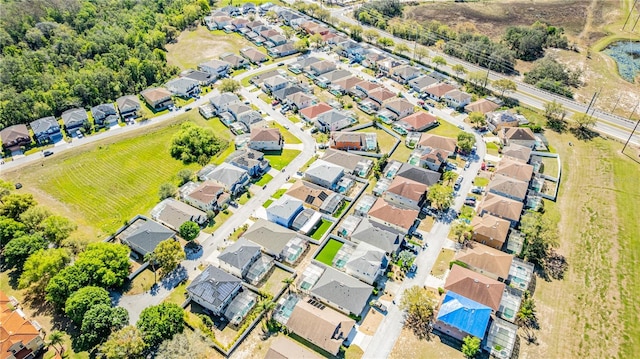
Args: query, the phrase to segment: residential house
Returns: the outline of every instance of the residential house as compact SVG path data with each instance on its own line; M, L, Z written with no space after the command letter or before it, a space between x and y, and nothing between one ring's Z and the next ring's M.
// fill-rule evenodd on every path
M272 95L274 98L282 103L286 101L287 97L296 93L303 92L305 92L303 88L297 85L290 85L290 84L286 86L285 87L273 92Z
M245 187L250 184L250 179L247 171L234 165L225 162L215 167L205 167L199 173L201 180L209 180L224 185L226 191L235 196L245 191Z
M310 295L316 298L330 306L346 314L352 313L356 315L360 315L368 304L373 287L349 275L328 266L324 271L310 291Z
M405 62L399 60L392 57L387 57L377 62L376 64L378 71L388 76L393 68L399 66Z
M261 250L260 246L243 238L241 238L222 251L218 257L220 268L237 277L240 278L244 277L248 271L250 266L256 261L261 254Z
M241 280L238 278L216 267L210 265L201 273L187 286L186 290L191 300L218 316L223 315L225 309L231 302L242 290Z
M489 214L485 214L480 216L475 216L472 220L471 225L473 228L473 232L472 239L477 242L499 250L502 248L507 239L510 227L510 222L501 218Z
M285 103L289 105L292 109L296 110L300 110L308 107L314 104L316 97L303 92L297 92L287 96Z
M500 106L494 102L486 99L480 99L469 104L465 106L465 112L469 113L474 112L479 112L483 114L486 114L499 108Z
M268 51L269 56L276 58L291 55L296 53L299 52L296 48L291 42L287 42L287 43L277 46L270 48Z
M290 25L291 21L301 18L301 17L302 16L295 12L287 10L283 11L279 14L279 17L285 25Z
M502 282L506 281L509 275L513 259L512 255L484 245L477 243L464 248L457 253L454 260L465 264L467 268L488 277Z
M312 299L301 299L296 304L291 313L286 323L287 329L292 332L328 352L334 355L338 354L344 342L347 338L354 327L355 321L345 315L323 305ZM301 356L294 356L295 359L304 358Z
M231 21L231 25L233 26L235 31L239 31L240 29L244 29L246 24L250 22L248 19L240 18L236 18Z
M225 53L220 56L220 59L225 62L229 63L232 69L239 69L247 67L249 64L247 60L241 56L231 53Z
M391 69L390 74L391 74L391 78L403 85L408 83L410 81L417 78L422 75L420 69L416 67L408 65L401 65Z
M268 60L268 58L265 54L258 50L252 47L247 47L240 50L240 54L246 59L250 62L254 64L258 64L264 62Z
M321 186L332 190L336 188L338 183L344 174L344 168L342 167L323 160L315 160L305 172L304 179Z
M518 326L514 324L498 318L493 318L485 339L483 349L489 353L491 357L501 359L508 359L512 358L513 353L518 335Z
M437 172L441 171L447 160L449 152L439 149L434 149L430 147L425 147L423 148L414 150L410 156L408 162L411 164L419 164L420 167L424 167Z
M292 265L296 263L301 257L308 247L308 242L302 238L294 231L272 222L263 219L259 219L241 236L244 238L261 246L262 250L266 253L280 260Z
M71 109L66 111L62 113L61 117L63 121L67 133L71 133L79 129L88 124L88 117L87 113L84 109L80 108Z
M472 98L471 95L458 89L455 89L448 92L444 95L444 99L448 106L455 109L459 109L463 108L470 103Z
M287 79L282 76L278 75L265 79L262 83L262 88L264 92L268 93L272 93L278 91L287 87L291 83Z
M401 208L388 203L384 198L378 198L368 214L368 218L372 220L395 229L406 235L411 232L418 216L419 211L414 209Z
M303 180L298 180L286 192L287 195L302 201L307 206L322 213L332 215L337 211L344 202L344 196L329 190L325 188Z
M362 242L356 246L354 251L349 256L344 265L345 274L346 273L370 285L373 285L379 277L383 275L388 263L388 259L384 251L378 248Z
M287 42L287 38L283 35L279 33L278 33L265 38L267 39L266 45L267 47L271 47L283 45Z
M225 162L231 164L244 170L252 177L260 177L270 169L270 162L264 158L264 153L249 148L246 149L237 150L228 156L225 160Z
M368 92L368 98L374 101L379 105L377 106L382 106L385 102L392 99L397 98L397 94L392 92L387 89L383 87L379 87L372 90Z
M326 88L335 81L336 81L352 76L351 72L347 70L335 70L324 74L318 77L314 80L317 85L322 88Z
M229 5L219 9L219 11L227 14L230 16L240 16L241 14L241 9L235 6L233 6Z
M11 151L15 151L19 149L23 146L25 146L31 143L31 139L29 131L26 125L22 124L17 124L5 128L0 131L0 138L3 146Z
M137 96L133 95L128 95L120 97L116 100L121 119L125 120L129 118L135 118L139 117L139 112L141 107L140 102Z
M414 113L414 106L410 102L403 98L396 98L388 101L384 104L384 108L393 113L394 120L402 119Z
M497 195L489 193L481 203L478 209L478 214L481 216L486 213L501 218L510 222L510 226L514 227L518 224L523 207L523 203Z
M279 151L283 149L284 143L284 139L280 132L280 130L276 128L261 128L252 131L248 146L251 149L258 151Z
M322 214L310 208L304 208L294 219L290 228L303 234L309 236L312 231L319 226L322 219Z
M439 149L449 152L448 158L454 155L457 149L457 143L456 139L432 134L428 133L423 133L420 138L419 142L416 144L416 148L424 148L429 147L435 149Z
M537 138L531 129L527 128L512 127L510 128L504 128L498 132L498 136L501 140L505 146L515 144L527 147L533 149L535 148L537 142Z
M519 161L513 160L507 158L503 158L499 163L495 171L495 175L501 175L517 180L525 182L528 184L531 180L533 176L533 166Z
M251 3L244 3L241 8L242 14L246 14L253 13L255 14L257 10L257 6L255 4Z
M311 56L309 57L304 57L295 62L288 65L287 66L288 70L295 74L299 74L303 72L303 71L307 72L310 65L314 63L323 61L315 57Z
M228 105L227 110L234 118L236 121L244 123L247 129L250 129L252 125L258 122L262 121L262 117L260 113L254 110L249 106L239 102Z
M511 127L519 127L519 121L515 114L506 110L501 111L489 112L485 114L485 118L487 122L487 126L490 131L500 131L504 128Z
M339 110L331 109L331 110L320 114L316 116L315 125L321 132L338 131L352 125L353 121L347 114Z
M63 138L58 121L52 116L47 117L41 118L30 123L30 126L34 133L35 138L40 144L53 143L60 142ZM28 131L24 131L24 129L16 134L25 134L25 132L28 136ZM0 136L2 136L2 142L5 143L4 137L0 131ZM31 139L26 136L25 139L31 142ZM11 142L10 138L8 141ZM8 137L13 137L13 135Z
M100 127L110 127L114 126L118 124L118 117L116 109L114 103L106 103L104 104L98 105L91 108L92 116L94 120L94 125Z
M302 201L284 194L283 196L271 204L267 209L267 219L272 222L288 228L292 226L293 222L296 217L303 209L303 203Z
M211 181L205 181L199 184L190 182L181 187L180 192L182 200L193 206L202 210L203 211L220 211L230 200L230 195L224 191L224 185Z
M487 192L522 202L525 200L528 191L529 183L508 177L503 175L497 174L493 178L487 187Z
M395 126L402 128L406 131L413 132L421 132L440 125L436 117L424 111L418 111L397 121L394 125Z
M152 218L172 229L179 231L181 225L189 221L194 222L201 226L207 222L207 218L206 213L201 210L182 202L178 201L173 198L167 198L154 207L151 212Z
M217 77L209 73L196 70L190 69L183 71L180 75L181 77L186 78L197 81L200 86L209 86L214 83Z
M258 297L256 294L248 290L244 290L237 295L228 305L224 311L223 316L228 320L230 324L238 326L255 306L256 306Z
M531 152L532 152L531 148L515 144L510 144L512 145L507 146L502 149L503 158L521 162L527 164L525 163L529 163L531 156Z
M0 291L0 330L0 358L5 359L16 359L41 357L42 352L45 348L44 335L40 334L41 327L39 323L27 319L24 312L16 306L15 298L7 296L4 292Z
M316 77L329 72L336 70L336 64L334 61L326 60L315 62L309 65L307 73L311 75Z
M157 87L159 88L149 88L141 92L140 94L148 105L155 111L160 111L173 106L172 94L168 89Z
M299 115L301 119L308 122L312 122L320 115L326 112L333 110L331 106L323 102L317 104L303 109L299 111Z
M230 25L233 20L233 18L229 16L223 15L221 16L212 16L207 25L208 26L210 30L219 30L224 28Z
M420 210L426 199L426 194L429 187L423 183L411 180L400 176L396 176L388 188L383 198L390 203L405 208Z
M377 134L369 132L331 132L329 137L330 139L329 143L331 148L342 150L374 151L377 149Z
M492 312L491 308L465 297L452 291L448 291L445 295L438 311L434 328L439 331L461 341L464 337L471 336L479 338L484 338L491 316Z
M498 312L505 287L504 283L499 282L484 275L454 264L451 269L447 277L445 284L444 289L454 292L488 307Z
M350 94L358 98L364 98L368 97L370 92L374 90L382 88L383 87L379 84L368 81L361 81L355 85L355 89L351 90Z
M411 89L412 89L416 92L420 93L424 92L428 88L440 82L436 79L430 76L420 76L409 81L409 85Z
M441 174L437 172L427 169L422 168L412 165L408 163L402 163L400 167L397 171L395 175L421 183L426 185L430 187L437 183L441 179Z
M319 355L303 346L290 339L281 336L272 342L268 350L263 359L322 359Z
M439 83L424 89L424 93L426 93L428 97L434 100L439 101L443 100L446 93L455 89L455 87L449 84L445 83Z
M228 111L229 106L240 103L238 96L234 93L226 92L227 93L222 93L218 95L211 97L210 101L211 105L215 108L217 114L220 114L224 112Z
M218 77L218 78L223 77L227 75L231 67L230 63L223 61L214 59L209 61L202 63L198 65L198 70L209 73Z
M389 256L398 252L402 244L404 235L392 227L381 224L375 221L371 221L367 218L363 218L347 237L351 241L357 243L366 243L374 247L382 250Z
M164 226L143 216L138 216L118 231L116 238L122 243L128 246L132 251L132 255L143 259L147 254L153 252L158 244L163 241L171 238L175 238L175 232Z
M247 23L245 23L245 27L254 32L257 34L259 34L259 30L258 29L266 25L261 21L259 20L255 20Z
M200 92L200 82L194 79L183 77L170 80L165 85L168 90L173 94L180 97L185 98L189 98L198 96Z

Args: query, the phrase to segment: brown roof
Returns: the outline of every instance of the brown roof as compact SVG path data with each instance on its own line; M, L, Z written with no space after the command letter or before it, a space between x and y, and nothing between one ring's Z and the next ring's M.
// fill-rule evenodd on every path
M17 343L21 342L25 346L34 339L39 336L39 332L30 321L22 317L19 312L12 309L10 301L6 294L0 291L0 354L2 358L9 357L7 353L10 352L10 348ZM23 354L29 354L27 352Z
M425 88L425 92L432 95L437 97L441 97L445 95L448 92L455 89L455 87L449 84L444 83L440 83L438 84L430 87L426 89Z
M533 166L514 160L507 158L503 158L499 163L495 172L497 174L499 174L522 181L524 181L528 183L531 179L533 174Z
M503 175L498 174L493 177L486 190L489 192L492 190L517 198L525 198L527 193L528 187L528 182L526 182L511 178Z
M400 121L408 124L416 129L425 127L437 122L437 118L429 113L422 111L420 111L406 117Z
M409 179L400 176L396 176L386 191L415 201L419 201L425 194L428 189L428 186L422 183Z
M170 98L172 93L168 90L164 88L150 88L141 92L141 94L147 101L152 102L156 102L160 100L168 97Z
M285 194L298 199L312 206L320 207L324 201L324 200L320 198L325 198L334 193L329 190L306 181L298 180L291 187ZM324 195L320 194L324 193Z
M304 347L298 344L294 341L285 337L279 337L271 343L271 345L264 358L265 359L317 359L321 358L319 355Z
M444 95L446 95L450 98L457 100L457 101L461 101L467 98L471 98L471 95L458 89L454 89L450 91L449 91Z
M312 106L308 107L299 111L299 112L307 118L312 119L314 119L321 114L329 111L333 109L332 108L331 106L323 102L322 102Z
M344 315L328 307L319 308L311 304L304 300L300 300L294 308L286 324L291 331L334 355L337 354L342 344L355 324L355 321Z
M385 107L390 108L392 108L400 112L411 109L412 111L414 107L414 105L410 103L410 102L403 98L397 98L389 101L385 104Z
M420 136L419 145L423 147L430 147L436 149L440 149L448 151L452 153L455 152L456 146L457 148L457 143L456 139L431 134L425 133Z
M483 114L496 110L499 106L499 105L491 101L485 99L481 99L479 100L471 103L464 108L466 112L479 112Z
M509 222L505 220L490 214L485 214L482 216L475 216L472 220L471 225L473 228L474 233L503 243L506 241L509 231L510 226Z
M495 216L505 219L518 222L523 208L523 203L497 195L489 193L480 204L479 209L479 213L485 211Z
M204 203L210 203L216 200L219 192L224 190L224 186L221 185L212 181L205 181L193 190L188 196Z
M503 129L503 137L509 140L537 140L533 132L530 128L514 127L511 127Z
M505 286L505 284L457 265L454 265L451 270L447 278L444 289L452 291L467 298L490 307L495 311L498 310Z
M345 78L333 82L331 86L335 85L339 86L344 89L349 90L355 87L355 85L363 81L360 78L353 76Z
M381 85L368 81L362 81L356 84L356 85L361 88L366 90L367 91L371 91L378 88L381 88Z
M379 102L384 102L397 96L398 95L394 93L385 88L380 87L370 90L368 94L370 98L376 98L374 99L381 101Z
M530 148L516 144L511 144L503 148L502 153L504 157L515 160L525 163L528 163L532 151Z
M282 137L279 128L269 128L267 129L263 128L252 130L250 140L253 141L279 141Z
M380 219L386 222L400 227L409 230L418 216L419 212L416 210L399 208L392 205L387 202L382 198L378 198L368 213L372 217Z
M13 142L20 139L29 138L29 130L25 124L18 124L3 129L0 133L0 140L5 144Z
M467 247L457 253L455 259L479 270L491 273L505 279L508 277L511 264L513 260L513 256L509 254L493 248L484 245L479 243L473 243L471 247Z

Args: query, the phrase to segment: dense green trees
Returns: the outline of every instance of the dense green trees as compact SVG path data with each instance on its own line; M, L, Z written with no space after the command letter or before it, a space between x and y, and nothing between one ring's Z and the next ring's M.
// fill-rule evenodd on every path
M185 163L197 162L202 165L206 165L209 161L211 157L227 146L226 141L216 137L211 129L206 129L189 122L187 122L181 125L180 131L173 136L170 151L172 157L181 160Z
M405 325L412 329L419 338L427 338L431 330L431 324L434 319L434 309L436 302L433 293L422 287L418 286L414 286L404 291L399 307L405 311Z
M153 269L160 268L161 276L165 276L178 267L180 263L185 257L184 251L180 245L179 242L173 239L168 239L159 243L153 252L149 253L147 258L144 259L152 262Z
M143 353L146 348L146 344L140 330L134 326L127 326L119 330L112 332L107 339L99 348L99 353L98 357L102 357L108 359L136 359L143 358Z
M111 305L109 294L105 289L93 286L88 286L78 290L67 299L65 305L65 312L72 321L78 325L82 323L85 313L91 308L98 305Z
M61 270L69 263L71 258L67 249L62 248L52 249L41 249L30 255L24 264L23 271L19 279L18 285L20 289L30 288L35 293L39 295L43 294L46 286L50 279Z
M544 49L548 47L567 48L568 44L566 36L563 36L564 30L553 26L549 26L540 22L536 22L531 27L519 26L512 26L507 28L503 40L514 53L517 58L526 61L532 61L544 56Z
M112 332L120 329L127 325L129 321L129 316L126 309L117 307L112 307L108 304L98 304L93 306L85 312L82 322L80 335L74 344L80 350L89 350L107 339Z
M472 149L475 144L475 137L473 134L466 132L463 131L458 134L457 139L457 145L460 150L464 152L468 152Z
M437 209L442 210L448 209L453 203L453 190L450 186L446 186L441 184L434 184L429 190L427 194L428 199L431 203L431 206Z
M0 63L0 128L18 123L25 123L44 116L57 115L69 108L78 106L87 107L114 100L121 95L136 93L149 86L164 82L178 70L166 64L164 45L176 38L179 30L185 29L210 11L207 0L176 0L165 2L146 0L137 1L121 0L105 1L71 0L66 1L5 1L0 6L0 49L3 59Z
M463 344L461 350L463 354L467 358L475 358L480 351L481 339L477 337L471 336L467 336L463 338Z
M175 304L171 303L162 303L162 304L145 308L140 314L140 318L136 325L142 333L145 343L152 347L158 345L164 340L172 338L174 334L182 332L184 325L184 312L182 308Z
M571 70L551 57L546 57L537 62L534 68L525 74L524 80L526 83L533 84L542 89L562 95L570 98L574 97L571 87L576 87L580 85L580 72Z
M180 226L179 231L181 237L187 241L191 241L195 239L199 234L200 232L200 228L197 223L191 221L187 221Z

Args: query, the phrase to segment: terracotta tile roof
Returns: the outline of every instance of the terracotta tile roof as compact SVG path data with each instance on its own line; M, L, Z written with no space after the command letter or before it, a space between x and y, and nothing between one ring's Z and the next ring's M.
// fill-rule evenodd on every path
M3 358L12 356L6 356L11 347L20 342L25 346L38 337L40 333L29 320L22 317L19 311L12 309L10 301L6 294L0 291L0 352ZM28 350L19 357L24 357L32 351Z
M333 109L331 106L323 102L313 106L308 107L299 111L304 116L309 119L314 119L318 116Z
M441 97L445 95L448 92L455 89L455 87L449 84L444 83L440 83L425 89L425 92L432 95L437 97Z
M479 270L491 273L505 279L508 277L513 257L512 255L479 243L473 243L471 247L467 247L457 253L455 259L464 263Z
M358 83L355 85L367 91L371 91L375 89L381 88L381 85L368 81L362 81Z
M425 133L420 136L419 145L423 147L430 147L434 149L440 149L448 151L452 153L455 152L456 146L457 148L457 143L456 139L431 134Z
M479 207L479 214L485 211L488 213L501 218L514 221L519 221L523 206L523 203L490 193L489 192Z
M508 221L489 214L485 214L482 216L475 216L472 220L471 225L473 228L474 233L503 243L506 241L509 231L510 225Z
M398 176L396 176L386 191L415 201L419 201L425 194L428 189L428 186L422 183Z
M187 196L204 203L210 203L218 198L218 193L224 190L224 186L211 181L205 181L195 188L194 191Z
M417 210L405 209L393 206L380 197L377 200L368 213L369 216L379 219L407 230L409 230L413 224L419 213Z
M531 179L533 174L533 166L525 163L507 158L503 158L499 163L496 169L495 174L500 174L505 176L511 178L526 182L528 183Z
M280 141L282 136L278 128L270 128L266 129L262 128L261 129L253 130L251 133L250 141Z
M454 265L451 270L447 278L444 289L448 290L485 305L491 308L496 312L499 308L505 286L505 284L457 265Z
M480 100L473 102L466 106L465 107L465 111L468 112L479 112L483 114L496 110L499 106L499 105L491 101L484 99L480 99Z
M399 121L406 123L415 129L419 129L428 126L437 122L437 118L429 113L422 111L420 111L406 117Z

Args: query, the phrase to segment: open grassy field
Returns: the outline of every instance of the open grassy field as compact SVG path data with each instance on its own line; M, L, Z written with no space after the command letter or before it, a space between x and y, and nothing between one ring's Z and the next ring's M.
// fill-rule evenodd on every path
M303 142L291 133L291 132L275 121L271 121L270 123L269 121L269 127L274 128L278 128L280 131L284 139L286 144L300 144Z
M302 152L298 150L285 149L279 153L274 153L266 152L264 158L270 161L271 167L277 170L281 170L285 167L296 157Z

